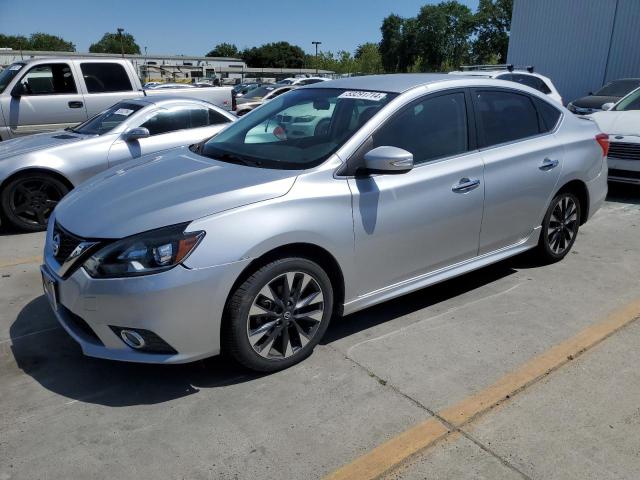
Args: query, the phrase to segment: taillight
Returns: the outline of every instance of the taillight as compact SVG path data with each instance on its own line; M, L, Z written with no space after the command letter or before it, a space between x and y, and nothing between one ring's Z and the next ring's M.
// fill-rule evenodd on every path
M602 149L603 153L603 157L606 157L608 154L610 142L609 144L609 136L606 134L602 133L595 135L595 139Z

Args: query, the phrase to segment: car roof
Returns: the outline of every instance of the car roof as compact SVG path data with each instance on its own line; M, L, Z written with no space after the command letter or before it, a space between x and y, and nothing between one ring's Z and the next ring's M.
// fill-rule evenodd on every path
M139 104L145 106L150 105L163 106L174 103L190 103L200 105L213 106L210 103L203 100L167 94L168 95L159 95L147 96L131 99L124 99L117 103L124 103Z
M301 88L332 88L355 89L400 93L422 85L439 82L457 80L460 78L453 78L447 74L418 73L414 74L391 74L351 77L306 85Z

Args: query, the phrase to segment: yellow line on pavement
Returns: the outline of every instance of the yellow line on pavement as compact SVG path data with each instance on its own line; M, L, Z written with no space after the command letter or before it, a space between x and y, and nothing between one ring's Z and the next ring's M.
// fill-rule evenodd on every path
M489 387L438 413L433 417L403 432L325 477L325 480L374 480L398 466L413 455L428 448L466 424L476 419L495 406L509 399L526 388L581 354L640 317L640 298L609 315L606 319L587 328L571 338L535 357L514 371L506 375Z
M5 260L7 261L0 260L0 268L15 266L25 264L42 263L42 255L38 256L11 260Z

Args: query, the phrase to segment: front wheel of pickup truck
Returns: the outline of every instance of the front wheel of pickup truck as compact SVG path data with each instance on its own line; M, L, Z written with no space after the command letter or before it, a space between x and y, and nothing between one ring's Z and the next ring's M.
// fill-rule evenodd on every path
M2 211L6 220L15 227L21 230L32 232L46 230L48 219L58 202L68 193L69 187L56 177L45 173L35 172L19 175L9 180L4 186L0 195Z

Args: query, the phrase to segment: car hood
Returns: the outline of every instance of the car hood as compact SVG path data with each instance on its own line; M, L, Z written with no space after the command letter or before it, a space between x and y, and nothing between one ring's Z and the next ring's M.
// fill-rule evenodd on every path
M640 111L605 111L594 113L591 116L596 122L601 130L605 133L613 135L629 135L640 136Z
M179 147L158 154L148 155L97 175L74 190L60 202L55 211L56 221L70 232L84 238L120 238L153 229L189 221L241 206L282 196L289 191L299 171L256 168L209 159L191 152L188 147Z
M584 108L601 109L603 104L612 102L613 103L617 102L622 97L612 96L602 96L593 95L580 98L571 102L576 107Z
M77 142L85 139L91 137L91 135L78 134L62 130L52 132L25 136L0 142L0 160L6 158L28 153L38 150Z

